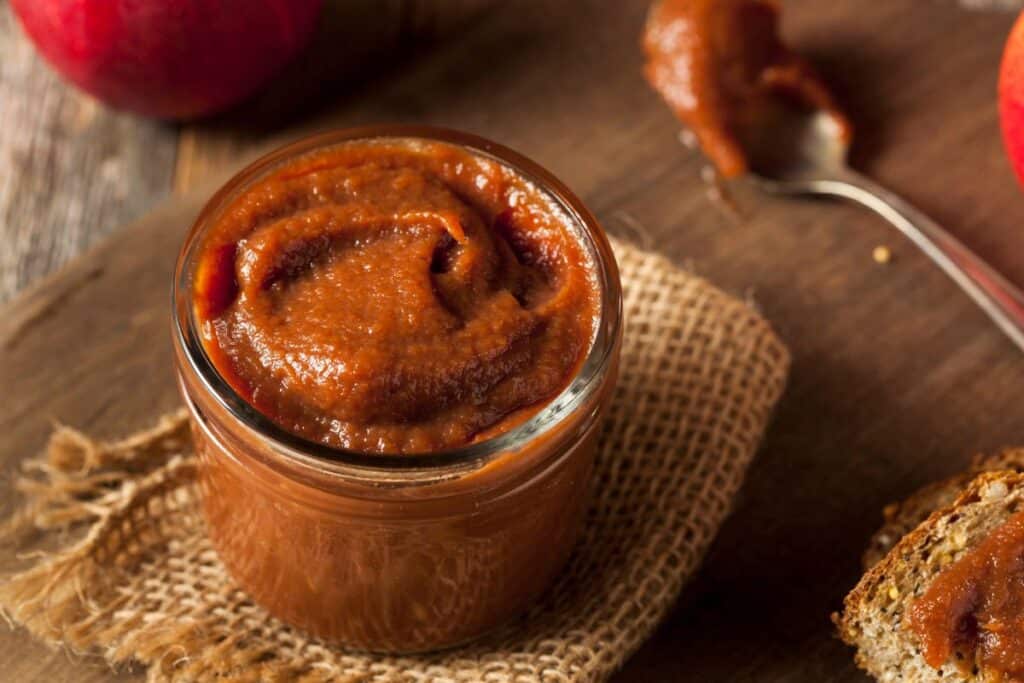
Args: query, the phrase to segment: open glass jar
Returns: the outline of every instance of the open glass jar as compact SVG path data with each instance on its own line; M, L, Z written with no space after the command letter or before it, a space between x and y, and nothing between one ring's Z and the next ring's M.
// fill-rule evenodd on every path
M186 238L176 269L173 298L173 340L180 385L191 415L200 468L200 488L208 532L226 568L242 588L273 615L320 638L357 649L382 652L414 652L444 648L473 639L525 609L556 576L568 557L581 524L600 424L615 382L622 334L621 291L614 257L603 231L582 203L550 173L510 150L469 134L417 126L388 126L347 130L306 139L262 158L238 174L210 199ZM543 194L551 211L559 212L588 254L599 299L590 344L564 390L537 410L499 434L453 448L411 454L373 453L342 449L299 436L258 411L227 380L207 351L194 300L198 255L204 236L241 193L288 161L357 141L415 141L446 144L511 170Z

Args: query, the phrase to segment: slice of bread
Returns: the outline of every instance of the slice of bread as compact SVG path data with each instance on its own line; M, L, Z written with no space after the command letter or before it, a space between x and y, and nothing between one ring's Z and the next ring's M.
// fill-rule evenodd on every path
M858 665L884 683L921 683L963 681L982 683L995 683L976 670L965 674L955 663L949 662L939 670L932 669L924 660L914 634L903 627L903 617L914 600L924 592L941 569L961 556L1020 508L1024 510L1024 475L1011 469L978 474L950 504L932 513L919 525L900 539L885 557L871 568L845 600L843 615L833 615L841 639L857 648L856 659ZM908 520L926 507L925 500L939 500L947 494L929 486L915 504L902 506Z
M883 526L873 535L862 560L865 569L869 569L880 561L904 535L919 525L935 510L950 505L973 478L983 472L1006 470L1024 472L1024 448L1005 449L995 455L975 457L969 470L943 481L932 483L915 492L904 501L890 504L883 510L884 520Z

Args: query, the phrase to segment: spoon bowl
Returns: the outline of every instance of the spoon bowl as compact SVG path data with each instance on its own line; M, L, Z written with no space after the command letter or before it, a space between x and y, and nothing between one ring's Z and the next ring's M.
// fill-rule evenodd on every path
M762 125L744 139L743 144L751 171L757 180L762 183L800 182L819 177L826 171L837 172L846 168L849 148L849 138L830 113L819 110L803 110L783 104L766 114Z

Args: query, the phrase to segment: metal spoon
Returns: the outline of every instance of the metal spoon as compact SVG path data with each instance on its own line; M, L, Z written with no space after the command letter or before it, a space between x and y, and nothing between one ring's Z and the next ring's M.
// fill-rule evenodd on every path
M769 193L785 195L828 195L852 200L874 211L888 221L915 244L970 296L1020 349L1024 350L1024 294L930 218L905 200L847 166L848 142L834 121L823 111L800 112L786 107L785 112L772 118L770 125L761 127L744 141L754 183Z

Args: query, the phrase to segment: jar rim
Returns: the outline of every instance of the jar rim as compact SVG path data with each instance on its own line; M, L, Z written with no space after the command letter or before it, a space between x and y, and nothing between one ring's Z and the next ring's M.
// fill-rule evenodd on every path
M244 428L268 442L278 454L300 466L342 474L381 475L384 480L418 475L432 479L482 467L502 454L517 449L546 434L596 394L611 362L622 327L622 298L617 265L611 245L596 218L564 183L537 163L507 147L476 135L442 127L398 124L354 127L308 136L258 158L233 176L207 201L191 227L176 264L172 292L173 342L180 347L184 361L215 401ZM370 141L387 139L437 142L461 147L478 156L493 159L516 172L554 200L581 232L592 250L601 300L593 339L586 357L568 385L530 418L508 430L480 442L449 449L421 453L381 454L333 447L298 436L275 423L241 397L215 367L199 337L191 299L193 270L201 237L208 221L243 189L281 163L317 149L360 140Z

